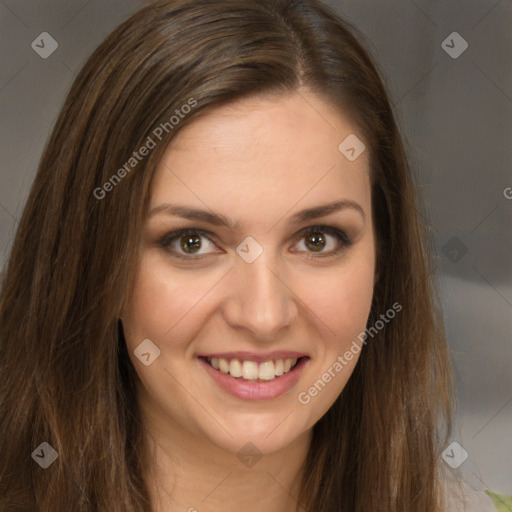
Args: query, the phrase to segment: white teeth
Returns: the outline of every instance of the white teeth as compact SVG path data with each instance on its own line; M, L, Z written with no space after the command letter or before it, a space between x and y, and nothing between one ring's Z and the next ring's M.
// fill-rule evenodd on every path
M229 373L234 377L241 377L242 375L242 367L241 363L237 359L233 359L230 363L229 368Z
M274 361L270 360L258 364L257 362L248 360L242 361L235 359L212 358L207 360L215 370L219 370L223 373L228 373L233 377L251 381L259 379L269 381L290 371L292 367L296 364L298 358L279 359Z
M280 376L284 374L284 364L282 360L276 360L275 365L275 374L276 376Z
M219 359L219 368L222 373L229 373L230 366L228 360L220 358L222 359Z
M270 380L274 379L276 375L275 370L275 366L273 361L269 361L261 363L259 367L258 378L262 380Z
M242 372L244 379L249 380L253 380L258 378L258 363L251 361L244 361L243 363ZM230 372L232 376L236 377L236 375L234 375Z

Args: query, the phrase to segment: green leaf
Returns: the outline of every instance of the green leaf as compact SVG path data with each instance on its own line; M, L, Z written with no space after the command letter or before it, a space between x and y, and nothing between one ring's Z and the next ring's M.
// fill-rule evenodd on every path
M487 490L486 493L492 498L493 502L496 507L497 512L512 512L512 496L508 497L504 495L499 494L495 492Z

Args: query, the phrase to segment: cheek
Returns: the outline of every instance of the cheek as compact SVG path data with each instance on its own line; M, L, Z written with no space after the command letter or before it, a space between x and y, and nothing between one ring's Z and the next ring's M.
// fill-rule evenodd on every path
M128 344L134 345L146 338L153 340L159 344L170 337L177 341L173 335L177 334L182 320L186 318L205 295L214 282L211 276L205 275L200 279L196 279L192 282L190 277L175 271L171 272L170 267L162 264L161 257L157 257L147 254L144 258L137 278L135 286L123 319L123 324Z
M312 312L309 316L310 319L316 318L313 329L318 341L315 347L316 362L311 368L311 372L304 377L305 384L298 394L297 400L308 414L312 424L325 414L335 401L348 382L357 363L362 349L360 335L365 330L372 303L374 283L374 264L372 247L368 247L366 254L361 253L341 266L338 270L323 276L316 274L316 285L303 289L302 293L309 297L307 305Z
M312 313L310 317L318 317L317 325L324 338L324 349L328 352L341 352L365 329L372 302L374 283L374 263L372 246L356 251L335 270L323 273L317 273L306 282L303 278L297 278L301 283L298 295L308 299L304 301Z
M332 301L324 306L329 315L329 324L338 335L340 340L345 340L358 334L365 327L371 307L373 292L373 274L362 272L352 271L347 275L343 275L339 282L338 286L331 285L331 293Z

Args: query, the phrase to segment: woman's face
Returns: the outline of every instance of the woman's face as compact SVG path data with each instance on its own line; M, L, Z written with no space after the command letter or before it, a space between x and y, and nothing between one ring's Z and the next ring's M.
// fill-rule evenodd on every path
M353 136L363 139L355 124L317 96L305 91L287 96L245 99L207 114L184 128L168 147L154 176L143 242L142 260L135 287L122 318L128 351L142 383L138 398L147 418L169 435L185 433L234 453L250 441L262 454L279 450L311 429L338 397L358 361L360 341L356 337L364 331L371 306L374 281L375 247L372 220L368 154Z

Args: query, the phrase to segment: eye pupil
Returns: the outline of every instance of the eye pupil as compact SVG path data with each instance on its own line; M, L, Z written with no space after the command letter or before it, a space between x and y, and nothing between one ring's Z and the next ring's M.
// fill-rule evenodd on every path
M201 241L200 236L194 235L186 235L181 238L181 245L182 249L186 252L195 252L196 249L200 249L201 247Z
M315 233L308 235L306 243L309 249L310 249L314 251L318 251L324 248L325 246L325 238L322 234L318 233Z

